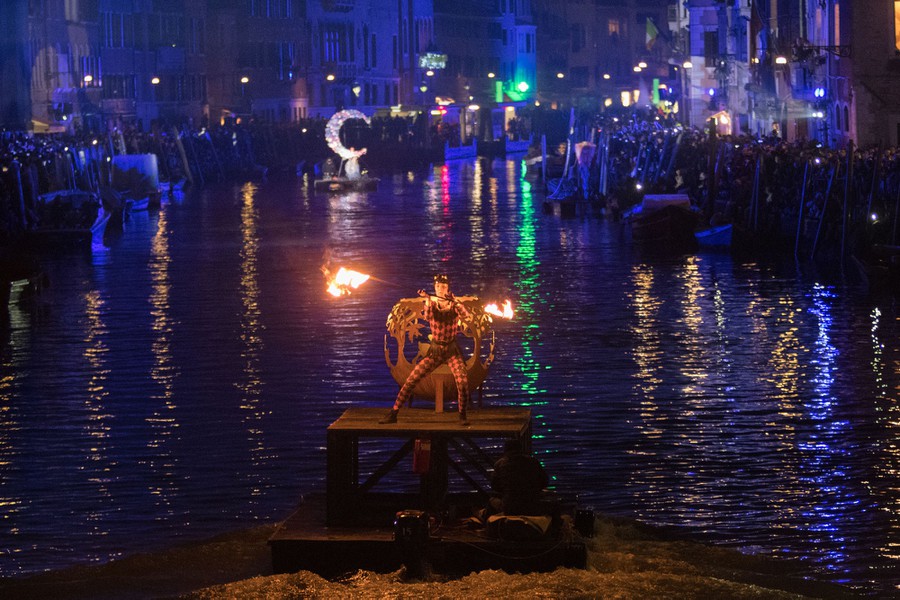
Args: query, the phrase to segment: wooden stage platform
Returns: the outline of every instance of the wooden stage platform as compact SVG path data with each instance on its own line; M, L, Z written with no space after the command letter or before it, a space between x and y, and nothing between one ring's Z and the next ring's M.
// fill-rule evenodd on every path
M389 412L384 408L349 408L327 430L327 464L326 523L330 525L345 525L391 521L396 510L412 508L434 511L444 510L451 477L462 480L474 503L486 501L489 495L490 471L500 452L492 456L484 450L484 444L492 439L502 448L503 439L519 439L527 451L531 451L531 409L495 407L472 410L469 414L469 426L460 425L457 414L415 408L401 409L397 424L382 425L377 422ZM420 467L419 497L414 504L391 506L391 493L375 494L379 482L393 471L404 468L399 464L415 452L420 465L427 460L427 469ZM368 473L362 467L360 447L362 441L375 438L396 440L396 450L379 465L374 465ZM377 499L389 501L386 506Z
M449 568L458 563L469 570L480 568L507 568L511 570L543 570L561 565L584 566L587 551L576 534L533 542L513 542L486 538L484 533L463 528L464 519L488 503L492 465L501 456L504 439L518 439L529 452L532 434L530 409L507 407L483 408L469 411L469 426L460 425L457 413L442 413L427 409L401 409L397 424L379 425L389 408L348 408L327 430L327 480L325 497L315 496L307 499L276 531L269 540L275 572L310 570L326 576L361 568L380 571L397 569L403 560L394 538L394 518L400 510L419 510L429 515L432 525L427 545L428 561ZM397 490L382 484L394 475L419 478L414 489ZM368 455L373 443L381 445L374 463Z

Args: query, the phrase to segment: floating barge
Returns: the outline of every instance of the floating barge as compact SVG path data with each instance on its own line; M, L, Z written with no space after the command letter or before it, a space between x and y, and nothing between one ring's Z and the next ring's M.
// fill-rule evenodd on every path
M356 179L352 179L345 177L332 177L320 179L314 181L314 190L318 192L322 191L335 193L346 192L350 192L373 191L377 189L379 179L364 176Z
M327 481L325 495L306 498L297 510L277 528L269 541L275 573L309 570L327 577L358 569L393 571L405 564L410 569L409 544L398 538L399 514L423 520L426 531L416 546L416 557L442 572L466 572L493 567L518 572L551 570L560 566L585 567L587 549L581 536L569 526L539 539L513 540L488 536L484 529L472 526L471 514L488 503L490 472L505 439L517 439L529 453L532 433L530 409L507 407L480 408L469 412L469 426L461 426L455 413L442 413L427 409L402 409L397 424L380 425L377 421L385 415L386 408L349 408L327 430ZM384 489L383 482L408 469L410 456L419 480L415 490ZM374 443L397 448L381 462L368 460L360 450Z

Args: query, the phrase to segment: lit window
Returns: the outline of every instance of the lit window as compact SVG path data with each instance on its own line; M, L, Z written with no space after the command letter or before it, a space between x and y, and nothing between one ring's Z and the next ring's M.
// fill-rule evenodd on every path
M900 52L900 0L894 0L894 23L895 45L895 49Z
M608 36L618 35L620 32L620 24L618 19L608 19ZM899 2L895 2L895 5L899 3Z
M838 45L842 44L841 43L840 28L840 4L834 4L834 43Z

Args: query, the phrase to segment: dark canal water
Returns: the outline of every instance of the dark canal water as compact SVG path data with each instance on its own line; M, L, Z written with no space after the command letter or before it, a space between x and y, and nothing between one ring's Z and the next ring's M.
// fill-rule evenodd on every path
M536 450L559 488L600 512L683 529L701 539L749 552L806 559L819 579L847 583L872 594L889 595L897 590L900 547L900 321L895 300L870 296L848 280L797 267L709 254L647 259L635 251L620 223L595 219L561 220L541 213L542 195L519 161L459 162L427 172L382 178L377 193L334 196L315 194L299 180L203 190L152 213L135 214L123 236L105 249L44 259L51 284L37 306L10 308L11 327L0 343L0 576L13 576L151 550L287 516L302 495L325 488L325 429L347 406L389 406L397 388L384 362L385 318L396 300L429 285L434 271L450 272L456 293L514 299L517 320L497 324L496 359L483 391L486 404L532 406L535 417ZM400 285L370 282L356 294L336 301L325 294L320 267L327 250L333 261Z

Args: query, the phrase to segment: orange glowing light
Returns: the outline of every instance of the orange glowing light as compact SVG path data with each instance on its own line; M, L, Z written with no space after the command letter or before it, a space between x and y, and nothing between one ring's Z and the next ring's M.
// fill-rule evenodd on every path
M370 275L347 269L340 267L336 274L332 277L330 271L323 267L323 273L325 274L328 293L336 297L350 294L369 279Z
M484 306L484 311L495 316L506 319L512 319L514 315L512 305L510 300L506 300L501 308L495 303L491 303Z

